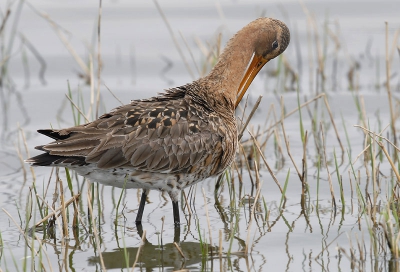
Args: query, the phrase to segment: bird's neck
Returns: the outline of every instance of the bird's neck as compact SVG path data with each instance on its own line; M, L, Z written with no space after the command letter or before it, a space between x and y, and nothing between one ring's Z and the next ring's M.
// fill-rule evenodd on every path
M207 90L213 98L221 100L229 100L231 105L235 106L239 86L243 78L254 51L254 41L253 37L254 33L251 31L243 31L247 29L242 29L242 31L238 32L228 43L222 54L221 54L217 63L208 75L200 79L201 84L207 86Z

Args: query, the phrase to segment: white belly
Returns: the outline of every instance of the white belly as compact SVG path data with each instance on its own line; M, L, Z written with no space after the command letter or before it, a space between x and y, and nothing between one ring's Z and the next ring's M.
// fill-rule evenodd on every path
M70 168L78 173L78 174L87 178L91 181L115 187L129 189L134 188L138 189L138 188L154 190L160 190L169 192L175 189L180 190L201 180L202 179L197 179L193 176L189 175L156 173L146 172L125 168L104 169L100 169L93 165L89 164L90 165L76 167L70 166Z

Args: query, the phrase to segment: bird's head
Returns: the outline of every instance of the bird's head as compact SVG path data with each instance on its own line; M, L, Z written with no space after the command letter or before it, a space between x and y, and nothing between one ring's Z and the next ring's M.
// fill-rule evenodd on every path
M248 35L257 38L253 38L253 45L254 51L253 56L247 68L243 78L239 86L237 95L236 106L238 105L255 77L265 64L272 59L280 55L287 47L290 41L290 33L288 27L282 22L276 19L268 18L260 18L246 25L241 31L244 35Z

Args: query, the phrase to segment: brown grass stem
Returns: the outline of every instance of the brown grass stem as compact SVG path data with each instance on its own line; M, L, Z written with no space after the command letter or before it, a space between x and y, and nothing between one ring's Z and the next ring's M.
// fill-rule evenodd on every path
M321 75L322 83L321 85L323 89L325 79L324 62L325 57L324 59L323 51L321 47L321 44L319 36L317 24L314 15L310 12L305 4L302 0L299 0L300 4L307 18L307 22L311 25L314 31L314 40L315 44L317 61L318 65L317 71ZM310 70L311 68L313 66L310 66ZM317 85L317 89L318 91L318 87ZM311 59L310 62L311 64Z
M369 135L370 137L369 141L371 141L370 147L371 159L371 164L372 182L373 190L372 192L373 196L372 215L375 219L376 218L377 206L378 191L377 176L377 166L375 157L376 155L376 145L372 144L372 143L376 141L376 137L374 133L373 135Z
M154 4L155 2L156 7L162 18L167 27L168 30L171 36L181 58L185 65L187 70L192 78L195 79L195 77L185 57L177 39L176 38L174 33L164 13L157 0L153 0Z
M322 145L323 150L325 167L326 167L329 184L332 201L332 203L334 207L335 210L336 208L336 203L333 186L332 182L332 178L330 173L327 159L326 146L324 131L322 122L321 121L320 126L322 139L323 147Z
M202 191L204 199L204 203L205 203L204 205L206 214L207 222L209 234L210 243L209 243L211 246L211 251L212 249L212 244L213 246L212 240L212 236L210 220L209 215L208 207L207 202L207 198L203 187L202 186Z
M204 76L208 71L207 68L207 64L210 57L211 52L210 51L212 50L207 49L207 48L204 44L202 40L199 38L195 36L194 38L194 42L195 42L198 48L205 58L207 60L203 63L205 64L201 67L200 76Z
M283 191L279 183L279 182L276 177L272 171L272 170L267 161L262 151L261 150L259 145L256 139L252 133L248 130L248 132L250 135L259 153L271 176L278 187L281 193L283 193ZM285 198L286 200L286 197Z
M298 167L291 154L290 149L290 145L288 139L286 135L284 124L284 105L283 98L281 95L281 122L280 122L284 139L284 140L289 158L291 159L292 163L294 166L301 182L303 182L302 183L304 187L304 182L301 174Z
M371 131L366 128L362 127L358 125L353 126L356 127L360 128L372 138L380 147L384 153L387 158L389 163L390 163L391 167L395 174L397 179L398 183L400 183L400 175L397 170L397 168L394 163L387 150L381 141L379 141L375 138L377 137L386 141L392 145L399 153L400 149L396 146L390 141L385 137L377 135L377 134ZM372 134L375 137L371 137ZM382 130L382 132L380 134L384 132ZM386 129L385 127L384 131Z
M187 49L192 60L193 64L194 65L199 76L201 76L201 73L196 61L194 57L193 53L188 44L186 40L181 31L179 31L180 36L184 43L186 48Z
M392 46L390 50L389 57L390 66L394 58L394 54L397 47L399 50L400 46L398 45L397 45L400 32L400 28L398 28L395 32L393 39Z
M241 171L240 172L236 162L234 160L233 162L233 167L236 172L237 172L239 181L242 185L243 184L243 180L242 176Z
M315 97L309 100L302 104L298 107L294 109L285 115L284 118L285 119L297 112L302 108L319 99L322 97L325 97L325 95L323 92ZM261 132L254 136L256 136L257 137L261 135L266 133L270 133L271 130L282 122L282 119L280 119L273 124L268 127L267 129L262 132ZM272 131L271 133L273 133Z
M1 35L5 28L5 26L11 13L11 10L9 9L7 9L7 11L4 17L3 18L3 19L0 26L0 35Z
M351 265L351 269L355 271L365 271L360 265L355 262L355 258L353 253L351 249L350 248L351 256L349 256L349 255L344 248L340 247L338 247L338 252L340 252L342 254L350 261ZM360 254L361 256L361 253Z
M66 93L65 95L71 104L78 110L81 115L85 118L86 122L89 122L90 121L86 116L81 110L72 100Z
M222 255L222 243L223 239L222 235L222 231L220 228L219 233L219 256L221 259Z
M235 110L239 109L238 108L242 111L242 115L239 120L239 121L243 123L244 118L245 120L245 115L248 104L248 100L249 96L247 94L243 109L242 108L240 104L240 102L238 105Z
M101 75L102 67L101 48L101 26L102 6L102 0L99 0L99 11L98 16L97 35L97 40L98 38L97 47L98 45L97 52L97 90L96 109L96 116L95 114L96 119L98 118L100 101L100 93Z
M97 229L95 222L93 211L91 193L92 193L91 190L90 182L88 182L87 202L88 206L89 214L92 221L92 227L93 233L95 240L96 245L98 254L99 254L100 263L102 270L102 271L106 271L106 270L102 254L100 245L100 241Z
M63 236L67 238L67 239L69 238L68 225L67 218L65 201L64 196L64 188L62 180L59 176L59 174L57 170L56 172L56 177L57 181L59 184L60 195L61 209L60 211L62 219L63 225ZM57 169L58 171L58 168Z
M389 37L388 22L385 22L385 42L386 40L385 47L385 52L386 72L386 88L388 96L389 109L390 113L391 121L391 128L395 145L397 145L396 129L395 124L395 115L392 102L393 101L392 94L390 86L390 70L389 49ZM397 161L398 157L397 151L395 154L395 161Z
M25 167L26 164L24 162L23 156L21 152L20 145L20 139L18 136L18 144L15 144L15 148L17 153L17 156L19 160L20 161L23 178L23 183L21 187L20 194L21 197L22 188L23 189L26 183L27 179L27 171Z
M257 168L257 164L255 162L255 166L256 178L259 184L259 185L257 188L256 194L253 201L253 205L251 210L249 223L247 229L247 233L246 242L245 246L244 253L246 256L249 254L249 247L251 231L252 222L253 222L255 215L255 211L257 204L257 202L261 192L262 182L260 182L259 177L259 172Z
M250 180L252 185L254 186L254 182L253 178L251 174L251 168L249 162L249 160L247 158L246 153L242 144L239 144L239 149L242 151L244 159L245 164L248 171Z
M394 163L389 154L387 150L384 146L382 142L376 141L379 146L380 146L387 158L392 168L392 169L396 176L397 180L397 181L400 185L400 176Z
M138 249L135 260L132 266L131 271L132 272L133 272L140 255L142 247L144 246L146 238L146 230L144 230L141 238L141 244Z
M179 246L176 242L173 243L174 245L177 249L183 259L186 260L186 258L183 252Z
M381 136L381 134L391 125L389 124L377 134L375 135L378 137L385 140L395 148L399 151L400 151L400 149L397 147L390 141L385 137ZM353 164L357 163L356 162L362 154L368 150L369 146L369 143L356 157L356 159L351 163ZM363 127L358 125L354 125L354 127L357 127L363 129L364 131L369 133L373 133L373 132Z
M30 155L30 154L28 146L27 141L24 130L18 125L18 128L23 141L24 146L26 155L29 159ZM35 182L36 178L35 172L33 167L30 167L31 172L32 176L32 178Z
M89 73L89 69L85 63L72 46L63 32L68 32L65 30L63 28L61 32L61 27L55 22L51 19L49 15L36 9L33 5L28 2L26 2L36 14L48 21L64 45L73 57L76 62L83 72L85 77L88 77Z
M192 211L190 205L190 203L186 194L184 190L182 190L182 193L185 200L185 204L187 208L187 210L189 214L190 218L192 215Z
M262 98L260 95L256 102L246 121L242 127L240 132L238 136L238 140L240 141L243 135L243 134L247 127L256 110L261 102Z
M341 149L342 153L342 161L343 163L344 153L344 148L342 144L342 142L339 135L338 130L334 121L333 115L330 108L328 101L326 96L324 96L324 100L326 107L327 110L330 117L331 122L335 132L336 136L337 139Z
M46 202L44 198L38 195L37 196L52 212L52 216L56 215L57 212L55 210L51 205ZM60 222L59 223L58 216L62 214L61 213L56 217L55 218L56 223L57 221L57 225L59 229L60 233L63 233L63 229ZM65 240L63 239L61 239L61 244L64 249L65 246ZM61 211L62 207L61 205L58 209L58 211Z
M165 216L162 216L161 219L162 224L161 225L160 237L161 239L161 244L163 243L162 240L163 242L163 237L165 222Z
M383 228L383 232L384 232L387 245L388 246L392 256L393 257L396 259L399 257L399 253L398 242L398 238L394 237L394 235L392 227L390 223L386 225L381 222L379 222L379 225ZM388 229L389 227L389 231Z
M3 212L6 213L7 216L12 220L14 224L17 228L20 233L24 238L27 246L31 249L30 244L28 240L28 236L27 235L24 231L11 215L6 209L2 208ZM37 254L37 252L34 253Z
M35 228L36 228L51 217L55 216L57 217L62 214L60 214L56 215L58 211L60 211L62 208L62 206L59 207L42 219L35 224ZM79 193L75 195L67 201L65 201L65 205L66 207L68 206L75 201L77 201L79 199L80 195L80 193ZM41 198L38 194L37 197ZM46 202L42 199L45 204Z
M40 70L39 68L38 76L42 84L45 85L46 83L45 77L45 73L47 66L46 62L44 58L35 47L27 38L27 37L20 33L21 40L22 40L24 45L35 57L40 64Z
M0 62L0 68L4 68L2 67L7 64L8 60L13 56L9 55L8 56L4 56L3 58Z
M116 95L107 85L103 83L106 88L117 101L122 105L124 105L124 104Z
M88 117L92 117L93 106L95 102L95 95L94 76L94 70L93 57L91 53L89 53L89 75L90 93L90 104L87 115Z
M360 106L361 116L364 127L367 127L367 117L365 103L364 97L365 96L361 95L359 97L359 102Z
M314 81L313 83L314 77L314 65L313 56L312 39L312 35L310 27L313 24L311 15L307 7L302 0L301 2L300 0L300 4L304 13L305 13L307 20L307 29L306 27L307 36L308 48L307 46L308 52L308 58L309 66L308 64L309 70L309 88L311 93L314 87Z
M40 247L40 250L43 251L49 266L50 271L54 271L53 270L50 259L49 254L47 252L46 247L43 246L42 240L41 240L35 235L34 237L37 241ZM41 263L42 267L41 268L45 271L47 270L43 268L45 267L44 266L42 262Z
M303 151L302 166L302 178L301 178L303 185L303 194L305 189L306 184L307 160L307 151L308 135L308 131L305 131L303 147Z
M342 232L338 234L329 244L325 246L322 250L314 259L315 260L317 260L329 246L341 236L344 232Z

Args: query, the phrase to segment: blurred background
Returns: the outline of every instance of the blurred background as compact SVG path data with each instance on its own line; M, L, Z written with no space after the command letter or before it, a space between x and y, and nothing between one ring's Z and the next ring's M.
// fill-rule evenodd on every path
M275 72L277 64L268 65L256 80L249 95L257 98L260 93L285 92L298 90L306 94L313 94L319 91L346 92L352 89L367 91L379 89L384 84L385 50L385 22L389 22L389 35L393 36L400 23L396 1L385 0L381 1L227 1L164 1L159 3L159 10L154 1L103 1L101 20L101 48L97 45L98 1L7 1L0 2L1 18L5 18L10 8L11 12L1 33L3 69L7 71L2 77L3 82L12 85L12 91L8 91L3 84L1 104L8 112L1 120L2 134L15 126L17 122L27 124L26 119L43 120L45 125L56 122L53 116L68 90L67 80L72 91L80 88L88 90L88 70L92 61L94 74L97 79L98 52L101 60L101 91L106 90L105 83L117 96L129 92L129 99L151 96L166 88L184 84L205 74L213 64L219 51L234 33L249 22L260 16L274 17L284 21L291 29L292 41L285 53L286 67L289 72L284 86L268 85L268 76ZM319 65L325 61L323 85L318 80ZM390 40L391 59L398 50ZM106 106L108 110L119 103L115 100ZM399 66L399 61L393 61L393 72ZM393 73L392 80L399 82L397 73Z

